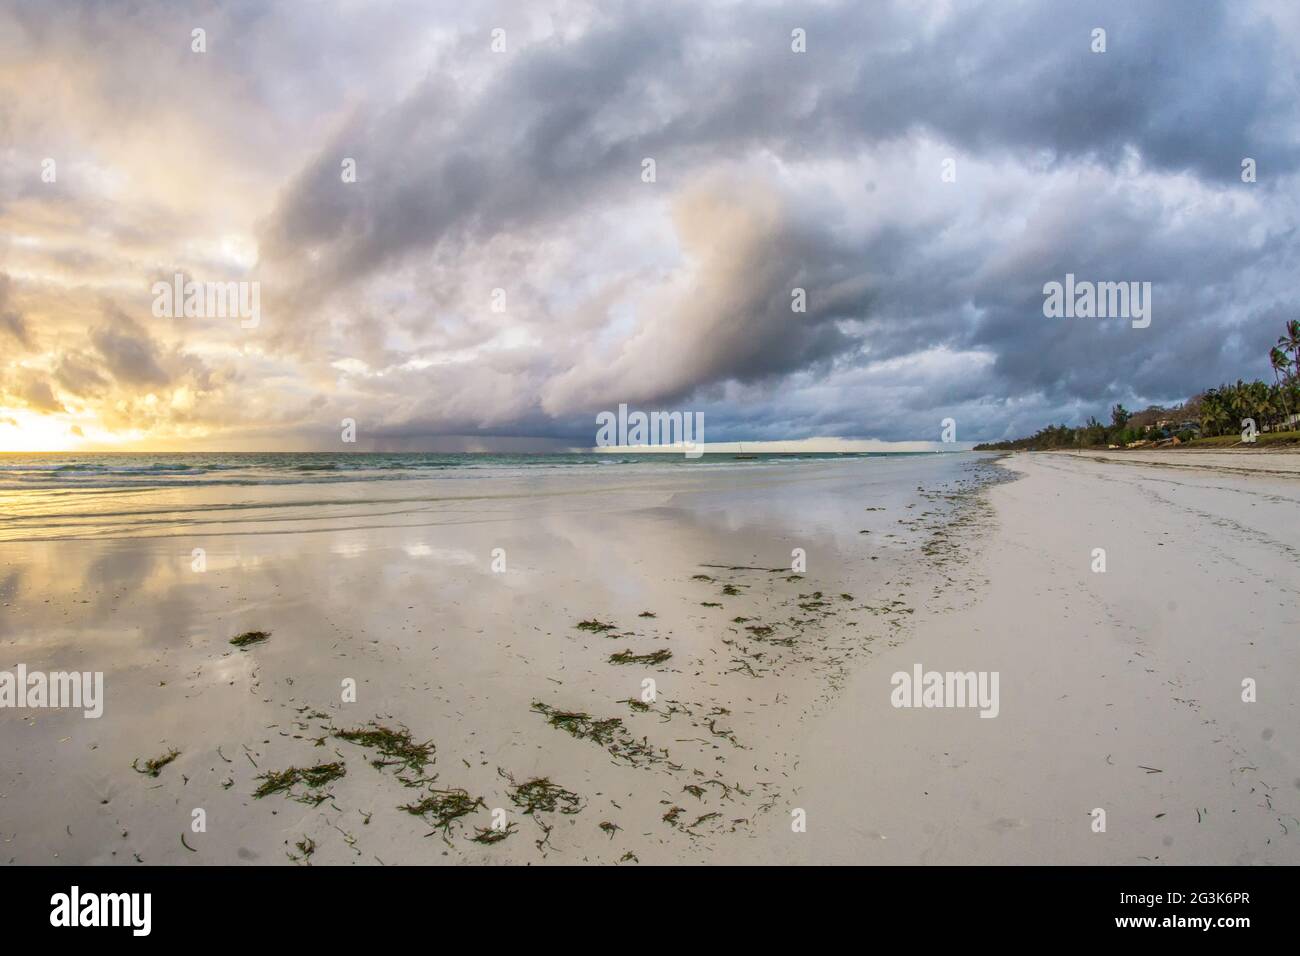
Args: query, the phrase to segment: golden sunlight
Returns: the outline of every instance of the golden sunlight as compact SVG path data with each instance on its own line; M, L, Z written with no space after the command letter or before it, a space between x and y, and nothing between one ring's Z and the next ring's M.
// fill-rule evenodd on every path
M0 452L39 452L75 450L85 444L85 438L72 431L73 426L55 416L38 414L24 409L0 408Z

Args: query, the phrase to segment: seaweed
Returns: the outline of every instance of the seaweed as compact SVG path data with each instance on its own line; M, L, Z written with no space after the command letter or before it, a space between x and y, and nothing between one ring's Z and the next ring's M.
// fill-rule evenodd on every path
M624 760L635 766L661 762L667 760L667 751L651 747L645 737L638 739L629 733L621 718L597 719L586 713L557 710L540 701L534 701L531 709L547 718L547 722L554 727L565 731L575 738L590 740L605 748L613 757Z
M467 815L479 807L486 806L482 798L471 797L467 791L459 788L433 789L422 799L412 804L404 805L398 808L414 815L420 817L434 827L434 831L441 830L446 841L451 825L459 818Z
M367 727L333 732L334 737L363 747L377 749L381 756L370 761L377 770L387 766L399 766L421 774L429 764L436 761L435 754L436 748L431 741L416 743L409 730L405 727L395 730L372 721Z
M719 730L716 726L716 718L710 718L707 722L708 729L713 736L726 739L735 746L741 747L735 737L734 732L729 730Z
M544 715L551 726L564 730L577 739L590 739L603 746L607 746L614 741L616 733L624 727L620 718L610 718L602 720L593 719L590 714L557 710L539 701L533 701L531 710Z
M671 651L663 649L647 654L637 655L628 650L621 651L610 656L608 662L614 664L650 664L655 665L663 663L672 657Z
M582 811L584 804L580 796L552 782L546 777L534 778L518 784L513 777L499 768L497 772L511 783L507 794L512 803L521 809L524 815L536 816L538 812L558 812L565 815L572 815Z
M475 835L471 838L472 842L484 845L492 845L504 840L516 831L517 825L512 821L503 828L485 827L476 828Z
M166 753L159 757L146 760L142 766L139 765L139 757L132 761L132 768L139 773L146 774L151 777L158 777L162 769L173 761L180 755L180 751L173 748Z
M316 791L346 775L346 766L340 762L318 764L307 768L290 767L283 771L270 771L255 778L264 781L252 795L259 799L274 793L282 793L300 802L315 806L329 798L330 793L293 795L293 788L300 783Z
M517 783L512 775L498 767L498 774L511 783L506 795L515 806L521 808L524 815L531 816L544 835L534 843L541 852L547 846L554 826L543 819L541 814L556 812L566 815L576 814L584 808L582 797L552 782L546 777L533 778L522 783Z
M588 619L582 621L575 625L576 629L596 633L604 633L608 631L616 629L617 625L603 622L596 619Z
M229 640L229 644L242 649L246 647L266 642L270 636L270 632L260 631L247 631Z

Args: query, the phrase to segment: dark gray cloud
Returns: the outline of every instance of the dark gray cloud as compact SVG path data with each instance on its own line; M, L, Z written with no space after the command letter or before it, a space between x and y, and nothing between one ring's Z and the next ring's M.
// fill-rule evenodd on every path
M273 171L256 224L265 324L250 340L278 374L256 376L271 405L302 414L273 427L309 435L349 413L395 446L451 435L590 441L594 412L625 402L704 409L714 438L933 437L949 415L967 440L999 437L1126 404L1175 401L1220 380L1267 374L1266 349L1293 310L1300 148L1299 14L1285 1L837 2L807 6L578 2L541 14L528 4L386 4L374 11L323 5L309 17L292 5L130 3L120 18L83 3L68 22L30 9L18 17L29 49L50 49L85 63L103 107L114 119L185 112L230 166ZM71 395L99 394L107 377L144 388L209 378L123 314L90 331L93 350L55 363L57 384ZM1069 273L1088 280L1152 282L1153 324L1045 318L1042 286ZM75 181L48 202L97 204L114 237L150 235L168 251L186 244L162 200L127 211ZM207 25L212 54L196 61L181 42L191 23ZM28 330L0 298L0 334L26 341ZM224 252L212 244L173 257L218 269ZM43 245L45 260L70 268L93 253ZM146 64L143 74L109 69L108 48ZM247 350L217 378L232 382L252 365ZM174 259L160 254L141 271L169 275ZM790 311L792 288L806 289L807 312ZM1258 183L1241 182L1244 157L1258 163ZM507 51L488 48L494 27L507 29ZM341 182L342 159L357 161L357 183ZM793 29L807 31L807 53L791 52ZM643 158L656 160L657 181L641 182ZM509 294L507 310L488 308L494 288ZM1106 52L1092 52L1093 29L1106 30ZM946 159L955 162L956 182L940 179Z
M0 273L0 336L8 336L12 341L25 348L30 348L31 342L26 322L22 314L10 307L10 287L11 281L8 275Z
M56 381L63 390L76 397L84 397L96 395L102 392L108 384L107 379L98 370L93 359L79 352L70 352L61 356L54 375Z
M992 356L980 374L937 384L920 402L994 409L1011 396L1040 411L1099 405L1114 399L1176 399L1221 377L1257 372L1279 305L1248 291L1273 270L1295 264L1289 226L1266 222L1261 243L1254 197L1273 193L1296 172L1294 43L1261 8L1239 4L1116 3L1086 5L971 3L943 10L910 4L830 5L807 11L744 8L665 11L661 5L619 5L573 42L537 42L505 56L476 84L456 79L458 61L445 58L408 96L385 108L360 109L285 191L263 231L264 261L296 278L295 297L314 304L411 262L467 263L497 236L525 236L541 243L552 232L581 229L590 210L627 203L643 156L656 158L663 193L710 208L714 223L701 222L695 282L659 304L615 350L580 341L540 382L541 408L555 418L616 403L700 400L711 385L766 383L779 390L783 376L809 370L839 381L846 369L940 348ZM870 170L873 153L908 140L926 142L958 160L958 183L941 185L935 168L925 188L951 190L967 208L908 218L906 200L881 199L889 214L845 232L819 208L815 184L763 183L746 164L761 155L789 169L834 162L842 173L858 164L873 190L915 189L922 176L893 183ZM1082 278L1155 282L1156 320L1148 331L1102 322L1055 323L1042 317L1042 284L1070 272ZM843 414L845 394L831 391L829 419L864 434L911 437L919 409L893 419ZM814 413L778 424L789 435L816 434L827 416ZM358 159L362 182L341 189L338 164L345 155ZM1239 163L1250 155L1268 172L1259 184L1242 184ZM766 435L765 424L724 405L717 414ZM808 288L811 312L792 317L788 290ZM788 35L795 26L808 31L808 54L792 55ZM699 183L732 174L737 182L704 196ZM561 339L572 330L565 315L551 315L550 327ZM1094 26L1107 30L1105 54L1090 50ZM981 238L980 202L998 235ZM467 39L458 57L491 57ZM906 389L906 371L893 370L894 389ZM1000 172L1009 182L977 196ZM299 325L287 338L300 340L315 334ZM777 213L767 210L768 193L780 193ZM955 228L967 231L964 241L941 238ZM962 182L972 165L982 170L975 183Z
M171 380L160 364L158 347L146 330L115 306L106 306L104 314L105 321L90 332L90 340L108 372L120 383L138 386L163 386ZM86 372L71 371L81 385L92 382Z

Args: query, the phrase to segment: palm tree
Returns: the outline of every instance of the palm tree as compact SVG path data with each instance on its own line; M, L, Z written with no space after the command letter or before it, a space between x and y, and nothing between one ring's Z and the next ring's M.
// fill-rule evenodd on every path
M1222 433L1222 428L1229 419L1229 410L1222 389L1210 388L1205 394L1201 403L1201 422L1204 433L1208 436L1218 435Z
M1275 374L1275 378L1278 384L1278 388L1287 417L1291 415L1289 398L1287 392L1286 383L1290 376L1290 369L1291 363L1286 354L1280 347L1275 347L1270 350L1270 364Z
M1251 414L1248 403L1244 382L1239 378L1235 385L1226 385L1223 390L1226 394L1228 409L1230 416L1228 431L1234 431L1240 428L1240 422Z
M1270 424L1279 410L1274 401L1274 395L1266 382L1256 380L1247 385L1248 406L1251 410L1251 417L1256 418L1259 425Z
M1293 364L1297 370L1289 375L1300 376L1300 320L1291 320L1286 323L1286 334L1280 337L1277 342L1277 346L1285 352L1291 352L1295 356Z

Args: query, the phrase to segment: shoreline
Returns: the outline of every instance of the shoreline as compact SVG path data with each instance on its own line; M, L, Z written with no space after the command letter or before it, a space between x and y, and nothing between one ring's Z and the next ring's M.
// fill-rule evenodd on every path
M1285 698L1300 676L1300 652L1284 642L1300 622L1296 480L1255 456L1256 475L1167 468L1088 455L1006 453L815 463L728 476L680 473L652 483L543 478L497 498L410 494L354 527L359 505L314 512L309 532L256 518L243 532L182 522L165 538L106 525L107 534L0 544L0 559L17 571L0 584L0 666L107 671L105 715L94 721L55 711L0 712L13 757L0 772L8 862L140 863L998 863L1299 862L1300 776L1296 705ZM969 709L895 709L890 675L917 669L1000 674L996 718ZM1239 703L1236 680L1248 673L1259 681L1259 702ZM1108 808L1108 833L1091 833L1089 811ZM1095 546L1107 547L1108 572L1088 570ZM206 548L206 570L190 569L193 544ZM240 648L228 642L247 631L270 632ZM188 830L195 809L205 811L207 832ZM793 548L806 552L803 574L790 568ZM492 830L494 810L506 814L507 834ZM72 783L50 794L51 773ZM172 503L200 500L169 489Z
M1299 478L1271 473L1226 476L1211 466L1174 479L1148 462L1114 464L1096 456L1007 454L1001 462L1022 478L988 491L998 522L972 570L988 579L970 608L957 616L941 608L921 608L912 639L873 661L854 680L811 740L800 772L806 798L834 826L812 827L798 862L917 864L1294 864L1300 861L1300 708L1291 692L1300 676L1300 652L1289 638L1300 628ZM1001 714L987 722L966 711L898 711L889 706L889 674L913 665L1001 671ZM1110 565L1104 574L1091 571L1092 548L1105 545ZM1241 680L1256 679L1259 699L1245 704ZM1106 810L1106 831L1093 832L1094 810Z
M15 755L0 777L13 832L3 834L14 862L163 863L698 862L730 858L739 843L780 838L804 720L829 702L860 661L901 633L952 557L945 517L969 505L989 463L983 456L921 456L824 462L722 475L685 469L653 481L544 476L497 498L456 496L444 480L422 498L414 481L402 501L314 511L309 528L256 518L240 529L185 521L158 537L106 523L107 534L0 543L0 557L23 571L5 590L4 658L49 670L106 670L105 717L88 721L58 712L0 712ZM415 753L427 741L433 756L422 766L392 766L390 754ZM513 826L498 842L478 842L498 809ZM42 784L52 772L77 783L52 796ZM229 639L253 630L270 636L236 649ZM206 834L186 830L195 808L208 817ZM205 549L205 570L190 569L194 545ZM805 574L790 567L796 547L807 562ZM352 681L356 701L341 699L340 682ZM642 701L646 679L655 681L655 700Z

